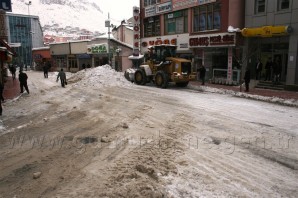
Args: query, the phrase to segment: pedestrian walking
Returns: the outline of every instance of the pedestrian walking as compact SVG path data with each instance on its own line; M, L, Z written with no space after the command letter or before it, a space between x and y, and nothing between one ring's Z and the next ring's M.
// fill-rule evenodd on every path
M60 78L62 88L63 86L64 88L67 83L66 79L66 75L64 71L62 70L64 69L61 69L58 74L57 77L57 81L56 79L57 83L59 78Z
M278 58L277 57L273 63L273 68L272 66L273 70L273 83L274 85L278 84L280 80L281 70L281 66L280 62Z
M43 68L44 74L44 78L48 78L48 71L49 69L47 64L45 63L44 62Z
M4 83L2 82L0 82L0 101L4 102L3 92L4 90Z
M261 78L261 74L263 66L263 65L260 58L258 58L258 61L256 65L256 80L262 79Z
M249 88L250 78L250 71L248 67L247 67L245 72L244 79L246 90L244 91L249 92Z
M206 69L204 66L205 65L202 65L199 70L200 76L201 82L202 80L202 85L206 84L205 83L205 79Z
M29 91L28 87L27 82L28 77L27 74L20 70L19 76L20 88L20 93L23 93L23 88L25 88L25 89L29 95Z
M270 82L271 78L272 73L271 75L273 64L272 59L270 56L265 66L266 73L265 80L265 81L269 80Z

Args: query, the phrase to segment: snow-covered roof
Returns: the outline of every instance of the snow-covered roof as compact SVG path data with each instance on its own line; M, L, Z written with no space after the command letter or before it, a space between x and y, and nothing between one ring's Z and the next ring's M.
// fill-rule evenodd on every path
M41 50L46 50L51 48L48 46L46 46L44 47L33 48L32 51Z
M139 56L130 55L128 58L128 59L135 60L141 59L145 56L141 54L137 55Z

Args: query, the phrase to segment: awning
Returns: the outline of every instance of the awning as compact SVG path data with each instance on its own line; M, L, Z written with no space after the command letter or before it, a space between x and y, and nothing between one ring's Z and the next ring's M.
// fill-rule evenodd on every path
M262 26L264 27L250 28L245 28L241 30L241 34L245 37L266 37L281 36L285 36L292 32L293 30L291 26Z
M9 53L8 54L14 55L13 56L17 55L15 53L11 48L4 40L0 39L0 47L3 49L7 49L5 50Z

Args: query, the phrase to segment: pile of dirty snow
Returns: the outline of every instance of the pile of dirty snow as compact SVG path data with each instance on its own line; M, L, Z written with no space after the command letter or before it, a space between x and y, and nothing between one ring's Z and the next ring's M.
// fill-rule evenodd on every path
M225 94L243 98L245 98L262 101L274 103L277 103L283 105L289 106L298 107L298 100L292 99L286 99L275 97L262 96L258 95L254 95L242 92L237 92L232 90L228 90L220 88L216 88L205 86L196 86L188 85L189 88L204 92L214 93Z
M132 83L126 80L123 73L122 72L118 72L113 69L108 65L103 65L105 66L100 66L93 68L85 69L87 70L82 70L74 74L69 78L68 79L68 83L73 83L73 86L86 87L100 87L121 86L132 86Z

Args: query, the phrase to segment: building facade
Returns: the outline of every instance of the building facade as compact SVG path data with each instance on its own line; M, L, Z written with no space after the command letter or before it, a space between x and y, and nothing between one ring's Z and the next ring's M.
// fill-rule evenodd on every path
M8 32L8 41L12 47L14 47L15 53L16 51L16 56L13 60L14 64L20 64L25 65L31 67L33 62L32 49L42 47L44 46L43 41L43 34L40 22L38 16L26 15L16 14L10 13L6 13L6 21Z
M253 0L251 1L245 1L245 28L242 32L245 37L245 47L246 45L245 53L250 55L245 63L249 66L253 72L255 69L255 65L258 58L260 58L264 66L262 71L263 79L266 72L265 65L269 58L271 58L279 68L280 72L280 81L288 85L298 84L298 64L297 60L298 48L298 1L294 0Z
M149 46L160 44L172 44L177 45L177 56L192 60L193 70L196 71L203 64L207 69L206 77L214 81L226 84L239 83L241 75L241 63L243 48L243 39L242 34L236 31L228 32L229 25L230 27L244 28L244 0L169 0L140 0L140 48L142 53L146 54Z

